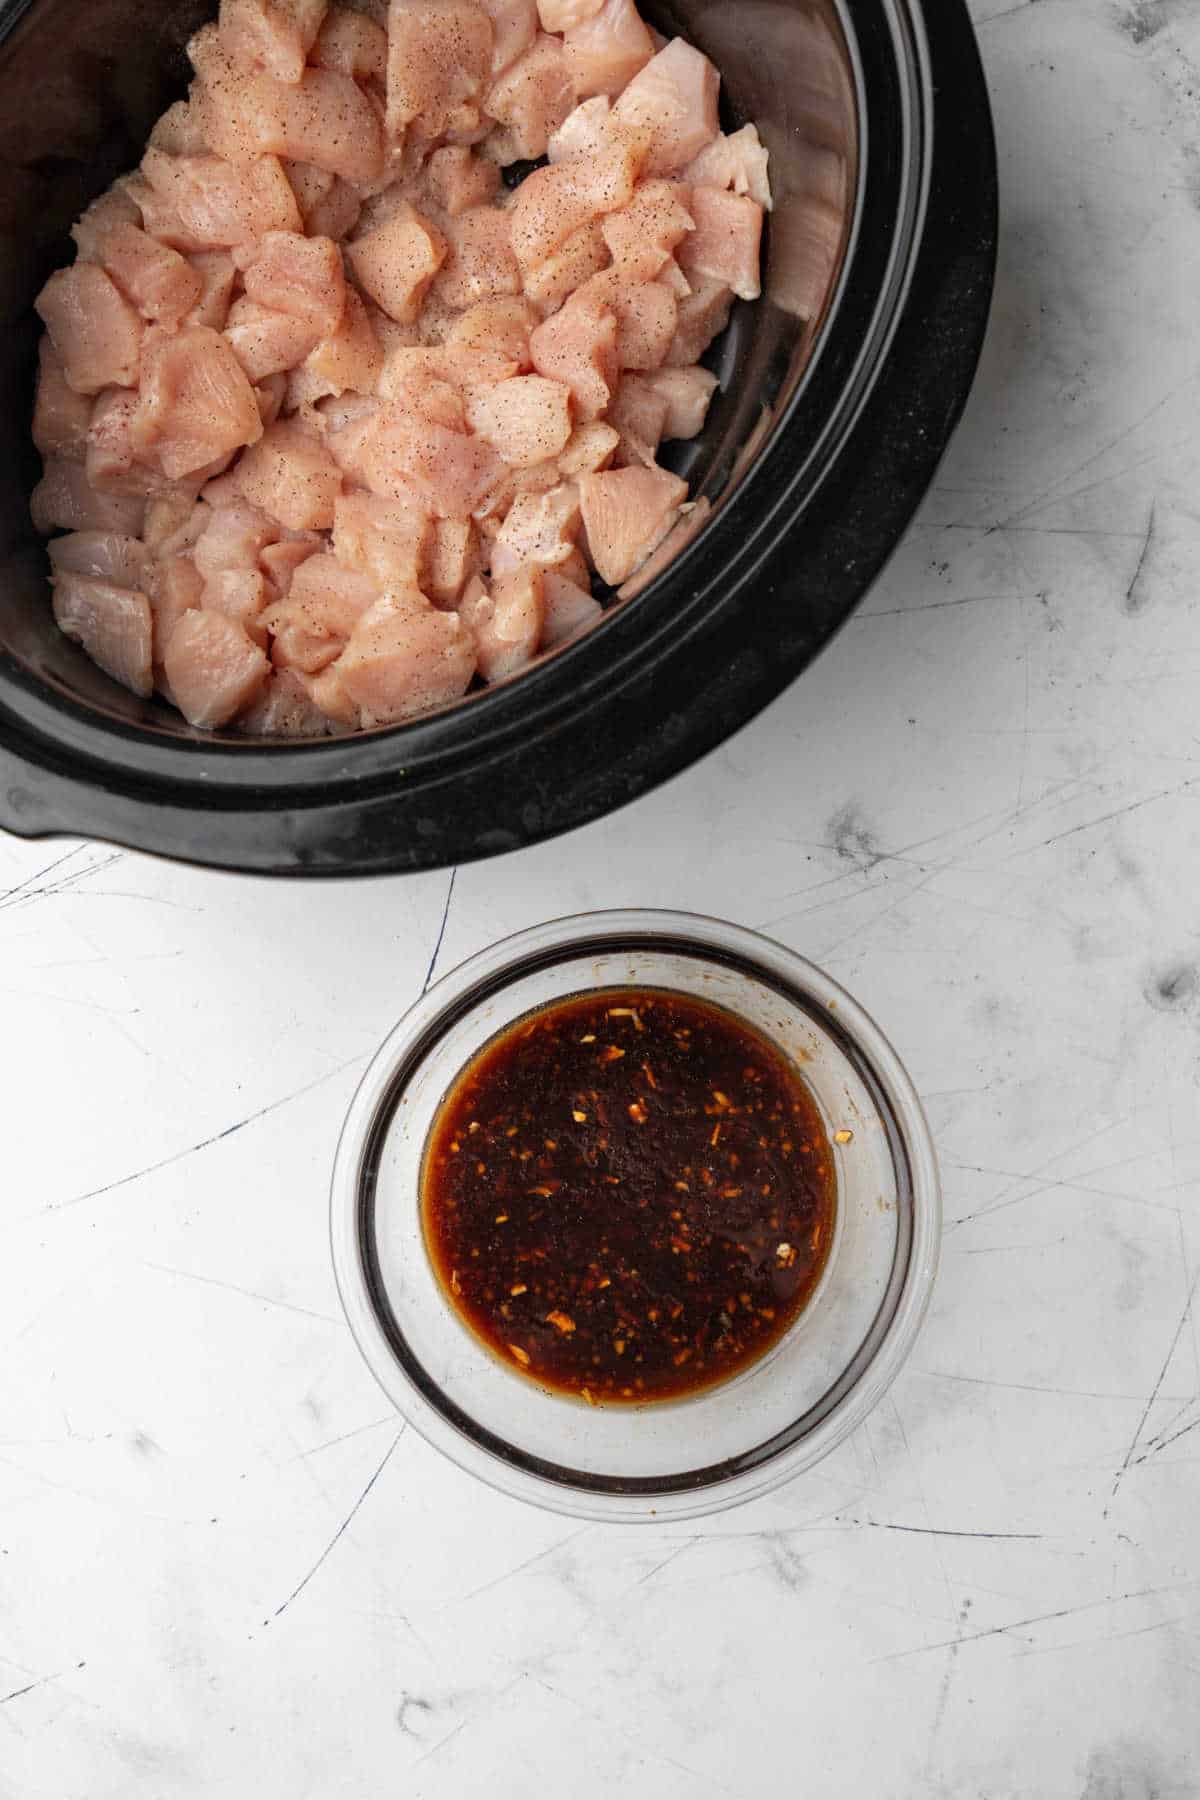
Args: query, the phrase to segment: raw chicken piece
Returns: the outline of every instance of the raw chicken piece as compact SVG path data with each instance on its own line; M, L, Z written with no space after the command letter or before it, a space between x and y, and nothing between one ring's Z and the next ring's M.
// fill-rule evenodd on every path
M306 231L309 230L309 214L327 198L338 178L329 171L303 162L289 161L284 163L284 170L295 197Z
M262 438L263 428L253 389L226 339L205 327L193 327L155 341L147 350L133 435L140 456L154 460L169 480L176 480Z
M620 441L620 434L608 423L596 421L579 426L558 458L558 469L561 476L570 479L584 473L595 472L609 465Z
M411 323L418 317L426 292L446 258L448 246L442 234L406 201L388 221L348 246L346 251L356 278L368 295L393 319L400 323Z
M335 664L316 676L308 676L299 671L291 671L294 677L304 688L313 703L337 732L357 731L362 727L358 707L342 687Z
M202 298L203 286L200 276L178 252L156 241L134 224L122 223L113 226L102 238L102 263L115 284L145 319L160 322L171 328L177 327Z
M137 384L143 329L137 315L102 268L92 263L77 263L52 275L34 304L60 360L67 385L78 394L95 395L108 386L132 386Z
M228 318L236 272L232 258L222 251L195 253L189 260L201 283L201 295L186 319L188 324L205 326L216 331L223 331Z
M440 211L453 218L475 207L484 206L494 201L500 186L500 174L495 164L482 159L467 146L446 146L433 152L426 166L425 177L432 203Z
M655 45L632 0L604 0L604 4L593 17L567 31L564 39L576 95L581 99L602 94L615 98L654 57Z
M594 157L578 157L534 171L519 188L511 209L513 250L526 273L536 268L578 230L606 214L620 210L631 202L645 149L644 135L623 134Z
M466 518L482 505L490 491L502 486L507 470L491 446L483 440L410 415L391 412L380 414L361 454L369 488L380 495L406 499L415 493L419 506L440 518Z
M570 390L558 382L537 375L516 377L480 391L477 399L468 401L467 418L470 428L488 440L510 466L525 469L560 455L572 433Z
M146 591L150 565L149 551L139 539L113 532L91 530L74 533L52 540L48 546L48 554L54 574L76 574L130 589Z
M54 619L65 635L80 645L92 659L115 680L145 699L153 693L152 654L152 615L149 601L145 593L63 570L52 578Z
M201 606L205 611L218 613L240 625L250 639L265 650L268 644L267 628L262 616L267 600L266 582L262 572L257 570L225 570L204 586Z
M609 252L600 222L595 221L576 232L525 278L525 293L543 317L548 317L559 309L580 286L609 265Z
M748 124L735 134L719 136L699 154L683 173L682 179L689 184L712 187L748 197L769 211L773 204L768 168L769 156L754 124Z
M419 587L435 542L434 519L427 513L365 492L342 495L336 503L332 546L341 563L364 572L382 588Z
M542 636L544 620L543 574L538 567L525 567L493 581L490 590L478 576L470 584L457 610L476 643L479 673L491 684L521 672L534 659Z
M632 467L581 477L579 484L580 503L590 556L602 579L614 587L627 580L673 527L687 495L687 484L665 470Z
M240 365L252 383L258 383L277 373L292 369L312 351L320 340L318 329L303 320L263 306L244 295L234 302L225 327L224 335Z
M35 446L46 459L54 457L82 462L86 456L88 431L93 406L88 398L75 392L67 383L64 366L48 334L42 337L39 347L39 370L32 433Z
M679 301L676 336L667 357L667 365L673 367L691 367L702 357L714 340L728 325L733 296L730 288L722 282L700 278L690 296Z
M356 227L362 211L362 198L354 185L326 170L295 161L286 164L286 173L301 213L305 232L312 237L328 237L339 243Z
M234 478L245 500L292 530L316 530L333 528L335 502L342 488L342 472L320 440L292 421L279 420L241 459Z
M280 372L266 378L254 388L255 395L264 431L276 422L284 408L288 396L291 377Z
M579 417L585 421L599 418L607 409L619 376L617 315L611 307L594 298L575 296L556 314L536 329L530 339L531 358L537 373L570 387Z
M176 103L165 112L150 133L149 145L170 155L202 154L209 150L200 112L184 100Z
M498 138L489 140L487 153L503 164L546 156L551 136L562 126L576 103L566 55L561 40L541 33L532 44L492 86L485 101L486 113L505 128Z
M668 412L667 398L656 392L642 376L629 375L622 382L608 414L609 423L620 433L620 446L615 459L620 466L655 466L658 450L663 440Z
M143 225L141 212L128 193L119 187L109 189L91 204L72 228L71 235L77 246L78 260L82 262L102 262L102 245L110 230L117 224Z
M500 75L522 56L534 41L538 30L538 17L536 0L477 0L491 20L493 29L493 45L491 71L493 77Z
M486 348L448 342L439 346L403 347L390 351L377 387L381 396L405 408L466 430L462 399L471 389L508 380L520 371L515 359L506 358L499 344ZM449 386L458 392L454 403L436 390Z
M179 555L155 563L149 594L152 616L152 658L155 669L161 669L167 645L176 625L186 612L200 607L205 589L204 582L190 557Z
M378 23L360 13L335 5L326 16L311 52L311 60L315 65L336 70L361 82L376 81L382 86L387 80L387 33Z
M543 594L544 616L541 644L544 649L554 648L590 630L603 616L603 609L589 591L556 570L546 570L543 577Z
M136 390L115 388L107 390L96 399L89 428L85 468L88 482L98 492L145 496L165 485L161 476L139 464L134 432L138 396Z
M689 209L690 191L680 183L666 180L651 180L640 184L629 206L602 219L601 229L615 266L625 276L636 281L652 281L661 274L678 246L695 227Z
M295 574L287 600L269 610L265 621L273 637L272 658L276 666L316 675L338 658L359 621L380 598L379 582L360 570L346 567L333 555L325 554L309 558Z
M141 163L145 181L162 202L168 216L179 223L174 233L164 221L145 223L148 231L183 250L226 249L252 242L270 230L298 231L302 224L294 193L278 158L267 155L236 169L216 156L168 156L150 149Z
M363 302L356 291L347 288L345 311L336 331L319 342L308 355L303 366L304 370L320 382L323 394L339 395L347 390L368 393L374 389L383 368L383 352Z
M234 621L216 612L186 610L169 637L162 662L173 700L193 726L214 729L225 725L253 701L266 679L270 668L266 655Z
M668 288L657 282L631 282L615 269L594 276L572 299L569 306L609 307L615 315L617 323L617 357L621 369L654 369L662 366L673 343L678 323L678 302Z
M633 577L620 588L618 596L622 600L631 598L642 591L670 566L699 532L712 512L711 502L705 497L682 509L682 516L648 559L643 562Z
M652 145L643 170L648 175L669 175L682 169L719 136L718 100L721 77L709 59L683 39L675 38L629 83L613 108L613 120L631 127L646 127L652 134Z
M492 545L491 573L497 579L527 564L544 568L564 566L576 553L575 539L580 527L581 516L579 488L575 482L561 483L546 493L520 495L513 503Z
M663 435L664 440L682 440L695 438L703 430L714 394L719 385L718 378L705 369L693 368L664 368L650 374L645 378L648 385L663 398L667 406Z
M436 605L446 607L455 606L468 580L477 572L479 564L479 548L476 530L472 520L440 520L436 523L420 587Z
M723 283L743 300L754 300L761 295L761 244L764 210L755 200L703 186L693 189L691 207L696 229L680 247L678 260L688 280L704 279Z
M373 102L351 77L333 69L307 67L294 85L238 66L212 27L204 27L187 47L198 77L191 92L209 142L218 155L239 166L267 156L309 163L352 181L372 182L382 174L384 165L383 126Z
M193 560L203 582L207 585L228 570L257 570L263 550L279 538L279 525L258 510L236 497L227 503L210 507L207 519L193 546Z
M309 558L321 551L323 542L317 533L309 537L296 537L264 548L260 555L260 564L266 583L269 602L273 604L287 597L290 592L296 572Z
M486 301L471 308L457 320L446 341L446 348L489 352L512 363L519 373L532 368L529 345L531 333L538 323L538 316L524 299L515 298Z
M551 137L548 147L549 162L556 163L574 156L598 154L609 143L608 124L611 112L611 102L606 95L599 95L580 103L567 117L561 126Z
M418 120L425 139L441 137L460 111L480 100L491 77L494 34L489 14L469 0L392 0L389 16L389 57L387 95L387 130L392 137L400 137L407 126Z
M258 304L290 315L315 328L323 338L338 330L346 304L346 285L339 247L330 238L272 231L261 239L256 257L245 270L244 283L247 296Z
M222 41L231 56L248 70L265 70L284 83L298 84L304 72L306 60L315 43L328 0L220 0L219 27Z
M244 734L271 739L308 739L328 735L332 724L311 697L307 688L293 670L274 670L268 677L255 700L236 718L237 729Z
M486 300L520 295L522 285L521 272L511 246L511 222L509 214L494 207L477 207L447 221L448 255L435 283L435 294L445 305L455 310L464 310Z
M388 402L393 416L406 416L413 421L426 422L459 435L467 433L465 397L458 387L426 369L406 377L397 360L407 356L433 359L437 353L432 351L400 352L392 353L379 384L380 393Z
M546 32L561 34L576 29L595 17L601 10L605 0L536 0L542 29Z
M338 400L325 400L315 404L314 416L327 448L342 471L346 482L363 487L367 485L365 462L373 447L378 428L379 403L373 398L350 394Z
M361 620L332 673L344 695L352 701L364 726L392 724L458 700L465 693L477 668L474 638L457 613L438 611L416 593L387 594Z
M95 493L88 483L82 463L50 457L46 460L44 474L31 495L30 512L35 530L46 536L57 527L68 531L107 530L135 536L140 535L145 512L145 499Z
M210 521L212 510L205 501L195 501L187 493L176 491L151 498L146 507L142 535L148 551L157 560L190 553Z

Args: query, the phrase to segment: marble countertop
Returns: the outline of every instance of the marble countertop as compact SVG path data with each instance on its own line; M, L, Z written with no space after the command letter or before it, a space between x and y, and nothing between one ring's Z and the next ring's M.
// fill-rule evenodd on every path
M1001 143L1005 220L997 306L980 381L939 483L884 580L815 671L721 753L634 810L540 850L449 876L314 888L214 876L83 843L0 843L5 1165L0 1319L0 1793L15 1800L380 1800L526 1800L527 1796L853 1800L1191 1800L1200 1790L1200 902L1200 10L1192 0L975 0ZM941 1284L911 1365L869 1423L818 1471L755 1506L687 1526L612 1529L539 1514L478 1487L397 1426L343 1327L326 1250L326 1176L337 1129L364 1062L426 977L505 933L569 910L619 904L698 908L763 928L830 968L890 1030L924 1095L945 1164L946 1220Z

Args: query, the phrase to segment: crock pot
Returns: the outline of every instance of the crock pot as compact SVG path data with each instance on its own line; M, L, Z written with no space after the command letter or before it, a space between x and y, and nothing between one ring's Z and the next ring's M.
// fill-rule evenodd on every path
M0 369L5 400L0 426L0 827L25 836L79 834L201 864L262 873L344 876L442 867L513 850L609 813L696 761L754 716L808 666L860 600L908 524L959 418L975 369L991 300L996 245L996 166L991 120L976 44L961 0L664 0L643 9L660 31L684 34L714 58L723 75L727 127L755 119L770 150L776 208L770 220L763 301L740 307L709 360L723 382L704 435L674 462L714 508L706 526L668 570L614 603L599 627L509 682L400 728L285 745L195 732L163 704L121 691L54 628L44 552L28 521L28 497L39 471L28 433L37 329L31 301L52 269L70 258L69 226L88 201L137 161L153 121L187 84L186 39L216 8L207 0L0 0Z

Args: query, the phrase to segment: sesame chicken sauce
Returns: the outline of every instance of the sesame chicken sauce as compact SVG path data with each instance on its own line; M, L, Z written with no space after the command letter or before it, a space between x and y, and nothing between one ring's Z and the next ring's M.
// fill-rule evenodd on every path
M815 1291L830 1252L837 1202L832 1152L817 1106L796 1065L743 1021L715 1006L673 991L620 989L573 998L523 1018L481 1051L443 1101L426 1148L422 1178L423 1231L434 1269L450 1303L473 1333L513 1370L542 1386L599 1405L677 1400L730 1379L768 1352L786 1333Z

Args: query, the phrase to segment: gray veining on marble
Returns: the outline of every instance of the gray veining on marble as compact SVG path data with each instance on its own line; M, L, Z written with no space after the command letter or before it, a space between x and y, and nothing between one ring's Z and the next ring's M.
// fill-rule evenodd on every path
M88 845L0 843L0 984L4 1007L3 1398L0 1402L0 1794L22 1800L380 1800L526 1800L527 1795L746 1800L1193 1800L1200 1787L1200 509L1200 12L1195 0L976 0L1001 142L1006 220L997 308L980 383L939 483L885 579L815 672L718 756L634 810L558 845L459 874L447 915L448 877L313 889L205 875ZM541 1516L470 1484L388 1415L341 1322L327 1255L324 1178L340 1119L365 1058L422 984L444 921L439 967L552 913L623 904L695 907L765 928L827 966L886 1024L922 1089L945 1161L947 1217L941 1286L912 1365L870 1423L819 1471L757 1506L688 1528L610 1529Z

